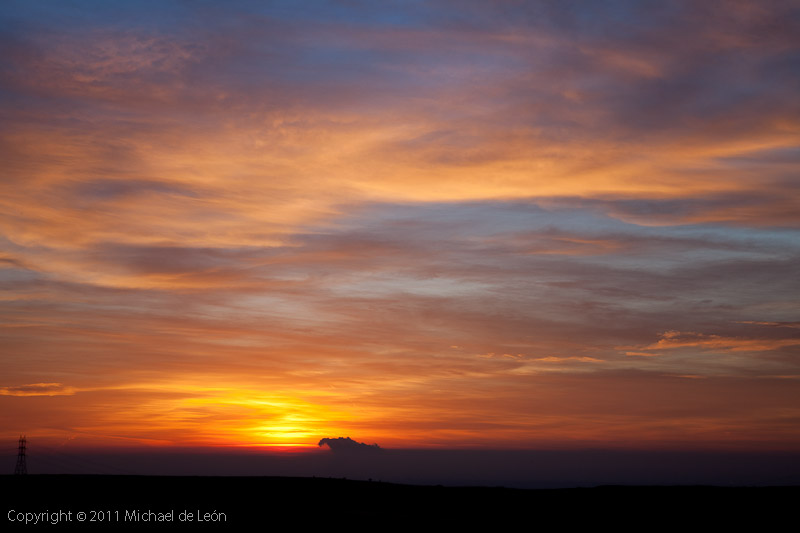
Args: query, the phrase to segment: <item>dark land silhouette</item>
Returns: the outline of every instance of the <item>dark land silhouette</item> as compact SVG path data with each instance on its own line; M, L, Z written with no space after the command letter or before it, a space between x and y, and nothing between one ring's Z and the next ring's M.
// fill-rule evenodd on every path
M793 513L800 487L613 486L567 489L520 489L477 487L416 486L371 481L322 478L150 476L7 475L0 478L4 498L3 521L13 529L31 529L23 523L24 513L52 521L34 526L33 530L76 531L127 530L242 530L257 527L259 531L276 531L303 526L342 525L353 530L378 530L393 525L419 528L476 525L495 528L510 526L522 519L526 528L621 526L640 530L654 525L683 527L690 523L693 530L701 527L752 526L767 531L775 529Z
M323 438L319 449L293 454L204 449L88 451L72 453L28 445L28 475L10 475L14 463L9 456L9 475L0 476L4 507L2 520L12 529L67 531L241 529L276 530L304 525L344 525L352 529L379 529L396 524L417 529L423 524L446 528L478 524L495 529L522 521L530 528L615 526L639 530L656 525L706 527L750 526L769 531L791 517L800 491L800 453L777 453L584 450L580 451L420 450L383 449L346 438Z

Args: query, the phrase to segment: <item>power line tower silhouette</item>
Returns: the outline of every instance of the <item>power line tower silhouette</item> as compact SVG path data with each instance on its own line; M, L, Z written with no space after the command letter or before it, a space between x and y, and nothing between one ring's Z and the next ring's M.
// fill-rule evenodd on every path
M14 475L23 475L27 474L26 455L26 437L21 435L19 440L18 455Z

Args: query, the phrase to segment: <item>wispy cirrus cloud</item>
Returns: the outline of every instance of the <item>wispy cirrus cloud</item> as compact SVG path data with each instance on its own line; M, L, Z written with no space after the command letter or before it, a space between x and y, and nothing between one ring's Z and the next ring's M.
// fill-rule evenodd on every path
M55 396L72 395L78 391L73 387L65 386L60 383L33 383L16 386L8 386L0 387L0 395L9 396Z
M711 351L752 352L762 352L800 345L800 339L794 338L770 338L727 337L719 335L671 330L659 334L660 338L657 342L640 348L643 352L638 353L626 352L627 355L658 355L645 350L668 350L693 347Z

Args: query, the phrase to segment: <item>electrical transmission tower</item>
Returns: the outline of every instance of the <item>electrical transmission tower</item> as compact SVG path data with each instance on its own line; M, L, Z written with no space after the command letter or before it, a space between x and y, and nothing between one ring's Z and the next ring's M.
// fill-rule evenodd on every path
M27 474L26 457L26 440L25 436L20 436L19 442L18 453L17 461L14 474L17 475L23 475Z

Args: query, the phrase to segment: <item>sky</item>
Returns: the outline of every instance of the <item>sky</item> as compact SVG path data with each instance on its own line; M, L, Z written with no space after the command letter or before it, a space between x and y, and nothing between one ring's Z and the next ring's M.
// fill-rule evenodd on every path
M0 7L0 436L12 445L19 435L53 447L306 447L316 449L321 437L347 437L386 448L560 450L590 449L800 451L800 5L790 1L341 1L209 2L6 1Z

